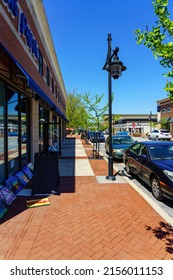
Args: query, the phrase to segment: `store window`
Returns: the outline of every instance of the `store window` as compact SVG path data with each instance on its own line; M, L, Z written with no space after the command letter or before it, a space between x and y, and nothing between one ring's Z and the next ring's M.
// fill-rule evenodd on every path
M55 84L55 96L57 100L57 86Z
M27 97L1 81L0 82L0 183L5 181L9 177L18 172L26 164L30 161L30 99Z
M47 71L46 75L47 81L47 85L50 86L50 72L48 67L47 66Z
M54 93L54 86L55 88L54 83L54 79L52 77L52 93Z
M8 144L8 175L10 176L17 170L19 170L19 144L18 140L19 134L19 115L18 111L19 105L19 98L18 93L12 90L8 90L7 95L7 110L8 114L7 119L8 138L7 146Z
M52 140L53 144L55 144L59 143L59 126L58 119L57 115L53 115L52 118Z
M39 71L40 75L43 76L43 57L41 52L40 51L39 49L39 59L38 57Z
M7 104L7 113L6 130L7 132L5 136L6 146L4 150L4 153L7 160L7 164L5 164L5 173L7 178L11 176L16 172L20 170L25 165L30 161L30 107L30 103L29 98L10 88L7 88L6 94Z
M170 113L170 107L167 107L166 111L168 112L166 113Z
M1 82L0 84L0 181L1 183L4 179L5 175L5 164L4 166L5 160L4 156L5 144L4 140L5 132L4 130L5 126L5 116L4 118L5 110L5 88L3 84Z
M28 98L22 95L20 104L21 104L21 123L20 121L21 125L21 148L20 146L21 152L21 167L22 167L28 163L30 159L30 129L29 122L30 104Z
M48 115L49 117L48 111L47 109L40 105L39 108L39 141L40 139L39 151L41 152L45 150L45 142L47 139L46 140L45 130L45 126L48 122Z

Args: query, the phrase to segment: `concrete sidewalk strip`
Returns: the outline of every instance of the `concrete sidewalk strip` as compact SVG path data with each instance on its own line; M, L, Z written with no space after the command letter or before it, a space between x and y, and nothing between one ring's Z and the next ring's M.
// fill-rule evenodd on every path
M96 176L96 178L99 184L110 184L114 183L118 184L116 183L120 184L123 183L124 184L126 182L121 176L117 175L115 180L110 180L106 179L106 176Z
M70 157L68 156L75 157L82 157L86 156L86 153L84 148L81 142L82 141L78 139L78 141L75 146L73 145L63 145L64 147L62 150L62 156L65 157L65 156Z
M86 156L86 153L84 149L78 149L80 148L72 149L69 147L67 148L65 148L62 152L62 156L65 157L82 157Z
M74 159L76 160L70 159L62 159L61 158L60 163L61 161L59 169L60 171L60 176L94 176L94 173L91 167L88 159Z

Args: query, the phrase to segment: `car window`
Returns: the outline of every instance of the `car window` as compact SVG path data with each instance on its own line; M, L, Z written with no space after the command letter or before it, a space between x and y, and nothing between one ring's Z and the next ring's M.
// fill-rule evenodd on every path
M130 151L134 153L135 154L139 155L140 151L141 145L142 144L138 143L134 145L130 148Z
M170 145L160 145L158 146L150 146L149 149L152 161L153 160L167 160L171 159L172 161L173 157L173 147L172 145L168 146Z
M122 142L122 138L120 136L119 138L117 137L115 138L113 138L112 141L113 144L121 144Z
M134 143L133 137L132 139L130 136L122 136L120 137L114 137L113 140L113 144L130 144Z
M145 145L142 145L140 151L140 155L143 155L148 156L148 154L147 149Z

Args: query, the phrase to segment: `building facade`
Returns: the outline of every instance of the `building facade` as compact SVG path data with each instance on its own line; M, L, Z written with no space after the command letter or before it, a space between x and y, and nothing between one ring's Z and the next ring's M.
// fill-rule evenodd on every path
M154 127L157 122L157 114L151 114L151 111L150 114L131 114L113 115L113 117L118 120L114 121L113 129L114 127L115 132L120 131L126 131L130 134L137 133L141 135L145 135L145 134L150 132Z
M160 126L160 127L164 125L170 132L173 136L173 103L170 99L169 97L167 98L166 98L156 101L157 103L157 116L158 122Z
M35 152L43 151L56 144L56 145L61 152L61 143L65 137L66 111L66 102L67 96L60 68L56 54L47 19L43 5L41 0L33 1L35 0L0 0L0 183L8 178L29 162L33 162Z

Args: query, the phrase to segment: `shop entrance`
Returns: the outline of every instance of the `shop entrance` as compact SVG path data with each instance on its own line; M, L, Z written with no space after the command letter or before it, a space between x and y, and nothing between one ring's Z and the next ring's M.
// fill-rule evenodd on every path
M52 151L55 152L59 152L59 155L61 155L61 130L60 123L45 123L44 126L44 135L43 140L44 152Z

